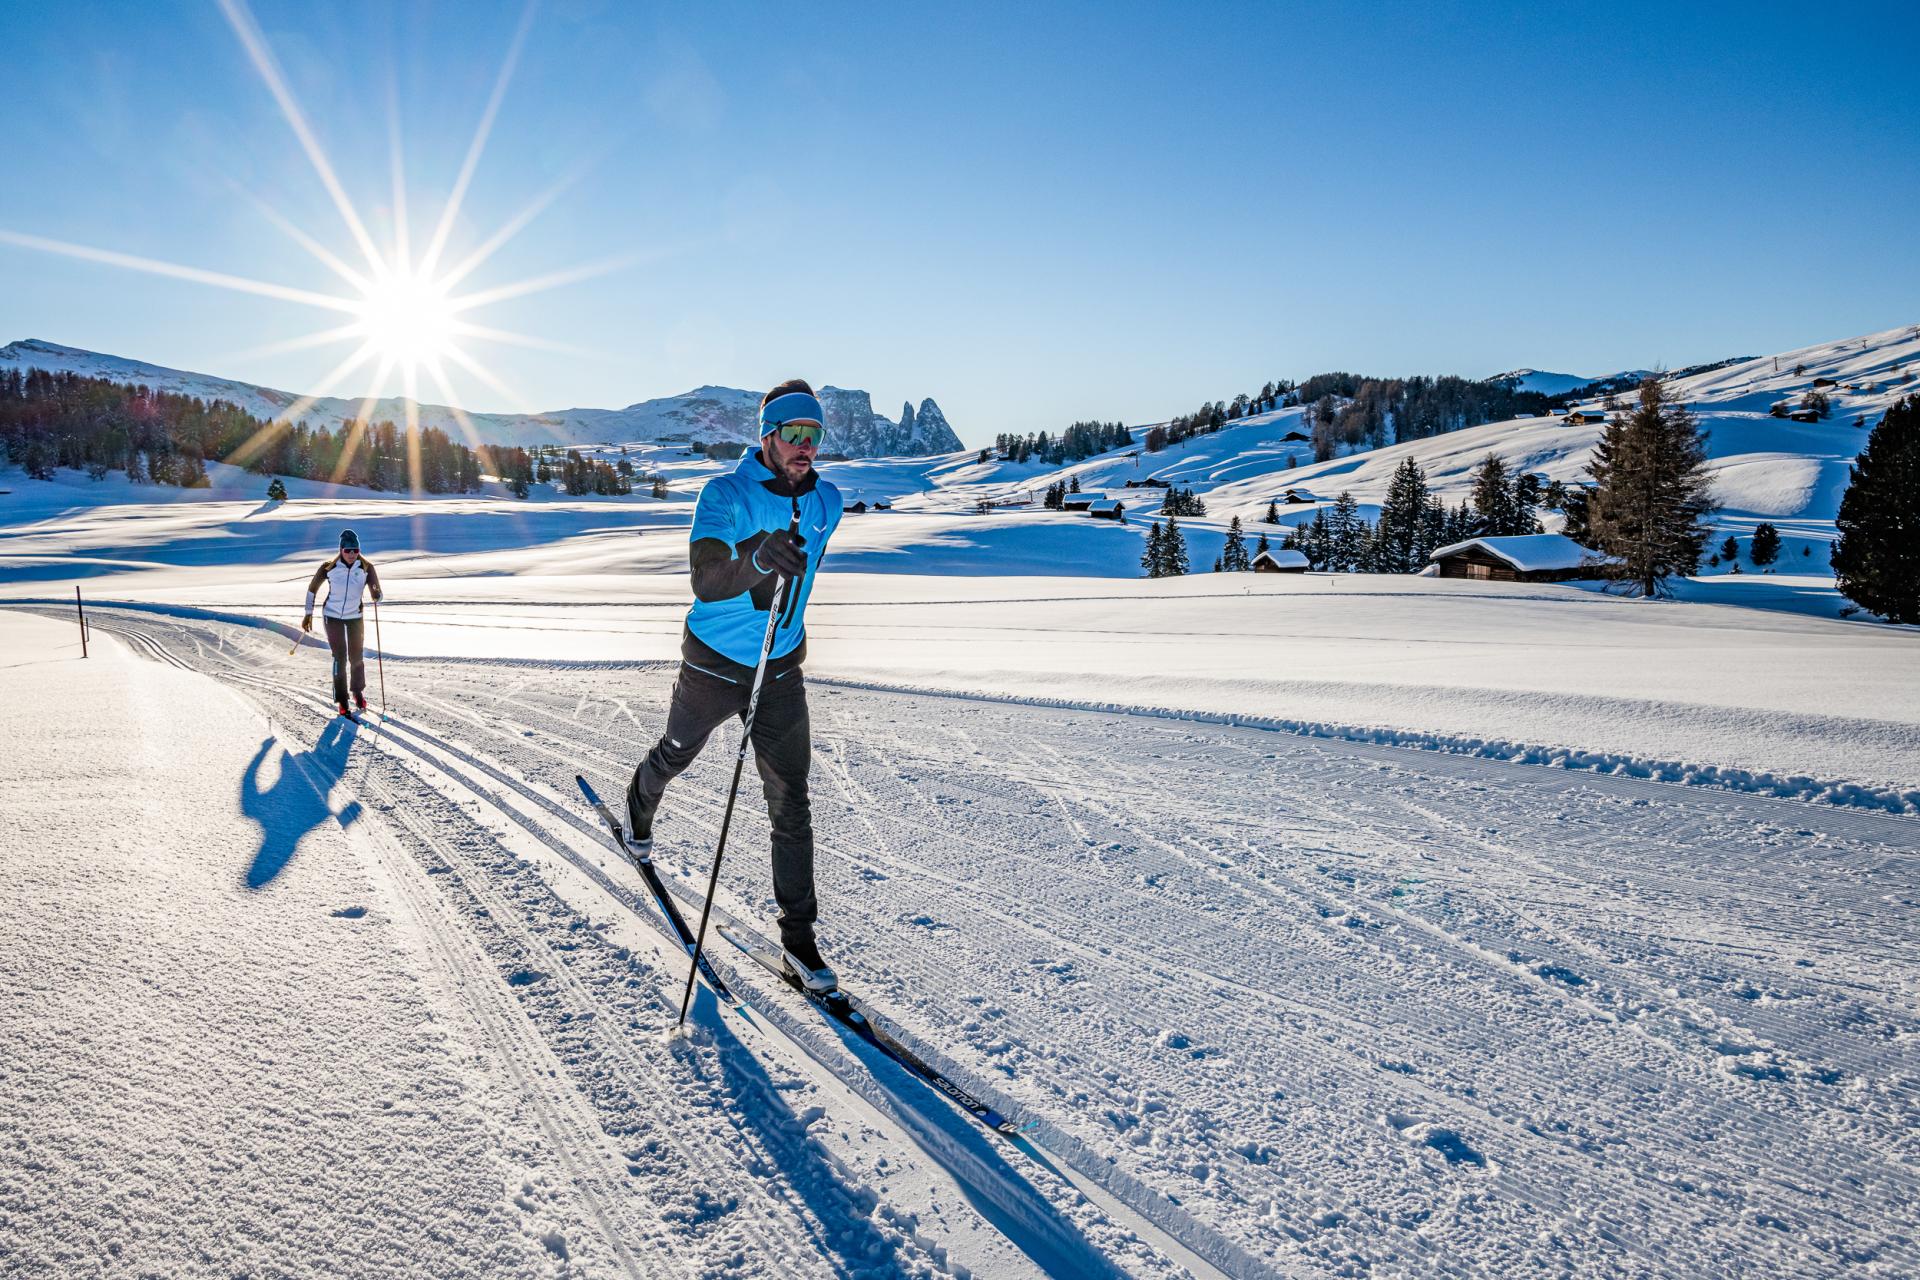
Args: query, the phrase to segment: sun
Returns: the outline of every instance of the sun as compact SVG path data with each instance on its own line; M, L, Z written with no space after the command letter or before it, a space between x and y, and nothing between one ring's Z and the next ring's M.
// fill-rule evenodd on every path
M348 435L333 478L344 475L392 377L399 381L411 470L418 460L419 396L425 382L437 391L467 442L478 449L483 444L448 373L452 365L521 410L532 412L492 366L464 349L468 343L504 344L579 354L565 344L472 321L470 313L520 297L590 279L660 256L663 251L639 249L537 276L475 290L463 283L585 173L581 167L542 192L458 262L446 261L465 199L533 21L539 0L526 0L481 118L423 250L413 251L397 94L389 101L392 241L380 245L328 159L246 0L216 0L336 209L354 248L340 255L238 183L235 188L340 282L338 293L298 287L0 228L1 243L318 308L336 318L333 326L253 349L255 357L346 344L353 349L306 394L294 400L225 460L242 465L263 452L316 404L358 377L366 378L358 412L341 424Z
M455 304L444 284L413 267L403 265L396 269L390 268L368 282L356 304L358 322L355 335L368 344L376 358L402 370L433 366L453 353L456 330Z

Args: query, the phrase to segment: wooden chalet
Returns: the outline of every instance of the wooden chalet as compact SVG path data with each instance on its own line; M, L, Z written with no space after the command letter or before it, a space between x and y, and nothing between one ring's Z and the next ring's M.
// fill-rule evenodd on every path
M859 514L867 512L869 509L868 505L863 499L843 508L848 514Z
M1602 410L1586 410L1576 409L1568 412L1562 421L1568 425L1605 424L1609 421L1607 413Z
M1252 570L1257 573L1306 573L1309 567L1309 562L1305 554L1297 550L1282 548L1258 552L1252 559Z
M1109 519L1125 524L1125 505L1122 500L1113 498L1101 498L1094 501L1088 508L1089 515L1097 519Z
M1599 576L1607 557L1560 534L1526 535L1476 538L1439 548L1430 557L1439 577L1501 581L1552 582Z
M1062 509L1068 511L1087 511L1097 499L1097 495L1090 493L1067 493L1062 500Z

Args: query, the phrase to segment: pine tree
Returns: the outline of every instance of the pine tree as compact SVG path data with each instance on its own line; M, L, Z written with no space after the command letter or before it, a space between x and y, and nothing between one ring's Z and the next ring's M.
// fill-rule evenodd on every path
M1428 539L1427 530L1430 493L1423 473L1415 460L1409 456L1395 471L1375 530L1375 564L1372 571L1395 573L1417 572L1422 566L1422 548Z
M1258 540L1253 550L1253 555L1256 559L1261 554L1268 553L1271 549L1268 536L1264 531L1259 536Z
M1251 566L1250 560L1245 544L1240 517L1236 514L1230 521L1229 529L1221 558L1221 563L1227 571L1239 572L1249 570Z
M1520 535L1529 535L1542 531L1536 512L1543 500L1544 492L1539 476L1531 472L1520 472L1515 475L1513 488L1514 532Z
M1769 522L1761 522L1756 526L1750 547L1750 555L1753 562L1757 567L1766 567L1777 560L1781 546L1781 541L1777 528Z
M1158 578L1164 575L1164 541L1160 524L1152 522L1140 564L1148 578Z
M1180 576L1190 573L1190 566L1185 539L1178 527L1176 517L1169 515L1162 538L1162 560L1163 576Z
M1614 574L1642 593L1649 596L1661 591L1666 577L1697 571L1708 532L1700 522L1711 506L1703 432L1683 404L1670 400L1663 380L1651 377L1640 385L1638 407L1630 414L1612 416L1595 449L1589 471L1597 483L1590 501L1589 522L1597 547L1617 559Z
M1724 561L1737 564L1739 557L1739 546L1735 537L1730 534L1724 541L1719 550L1719 558Z
M1831 557L1839 588L1849 599L1895 623L1920 624L1920 397L1909 396L1891 406L1873 430L1850 472L1850 484L1843 497L1836 523L1839 536Z
M1325 570L1335 572L1354 572L1358 570L1365 524L1359 515L1357 502L1350 491L1342 491L1337 498L1330 517L1326 521L1327 541Z
M1515 532L1518 519L1511 479L1505 461L1491 451L1482 460L1473 474L1471 503L1479 518L1479 531L1486 536L1506 536Z
M272 480L268 489L267 496L270 501L286 501L288 496L285 486L281 478L275 476Z

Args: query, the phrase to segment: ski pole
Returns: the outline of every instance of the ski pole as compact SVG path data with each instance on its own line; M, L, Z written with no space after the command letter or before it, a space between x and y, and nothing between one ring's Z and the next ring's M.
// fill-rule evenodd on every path
M294 654L304 638L304 629L296 629L293 644L289 650L289 656Z
M379 601L377 596L373 602L373 609L376 625L376 655L378 667L381 695L381 713L384 719L387 713L384 679L384 646L381 637Z
M764 676L780 615L784 596L792 581L783 577L777 584L769 610L769 621L757 661L734 772L717 844L685 989L676 1029L684 1023L689 1008L711 909L717 888L717 880L735 806L739 786L748 752ZM800 517L797 495L793 500L793 511L789 532L797 535Z

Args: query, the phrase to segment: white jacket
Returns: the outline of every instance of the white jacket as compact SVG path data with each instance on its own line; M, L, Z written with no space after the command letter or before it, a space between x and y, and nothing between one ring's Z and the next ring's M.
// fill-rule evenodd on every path
M317 594L323 582L329 586L323 616L343 620L359 619L362 615L362 593L370 585L377 601L382 594L377 571L362 555L350 567L337 556L320 566L310 582L306 597L305 612L310 615L314 612Z

